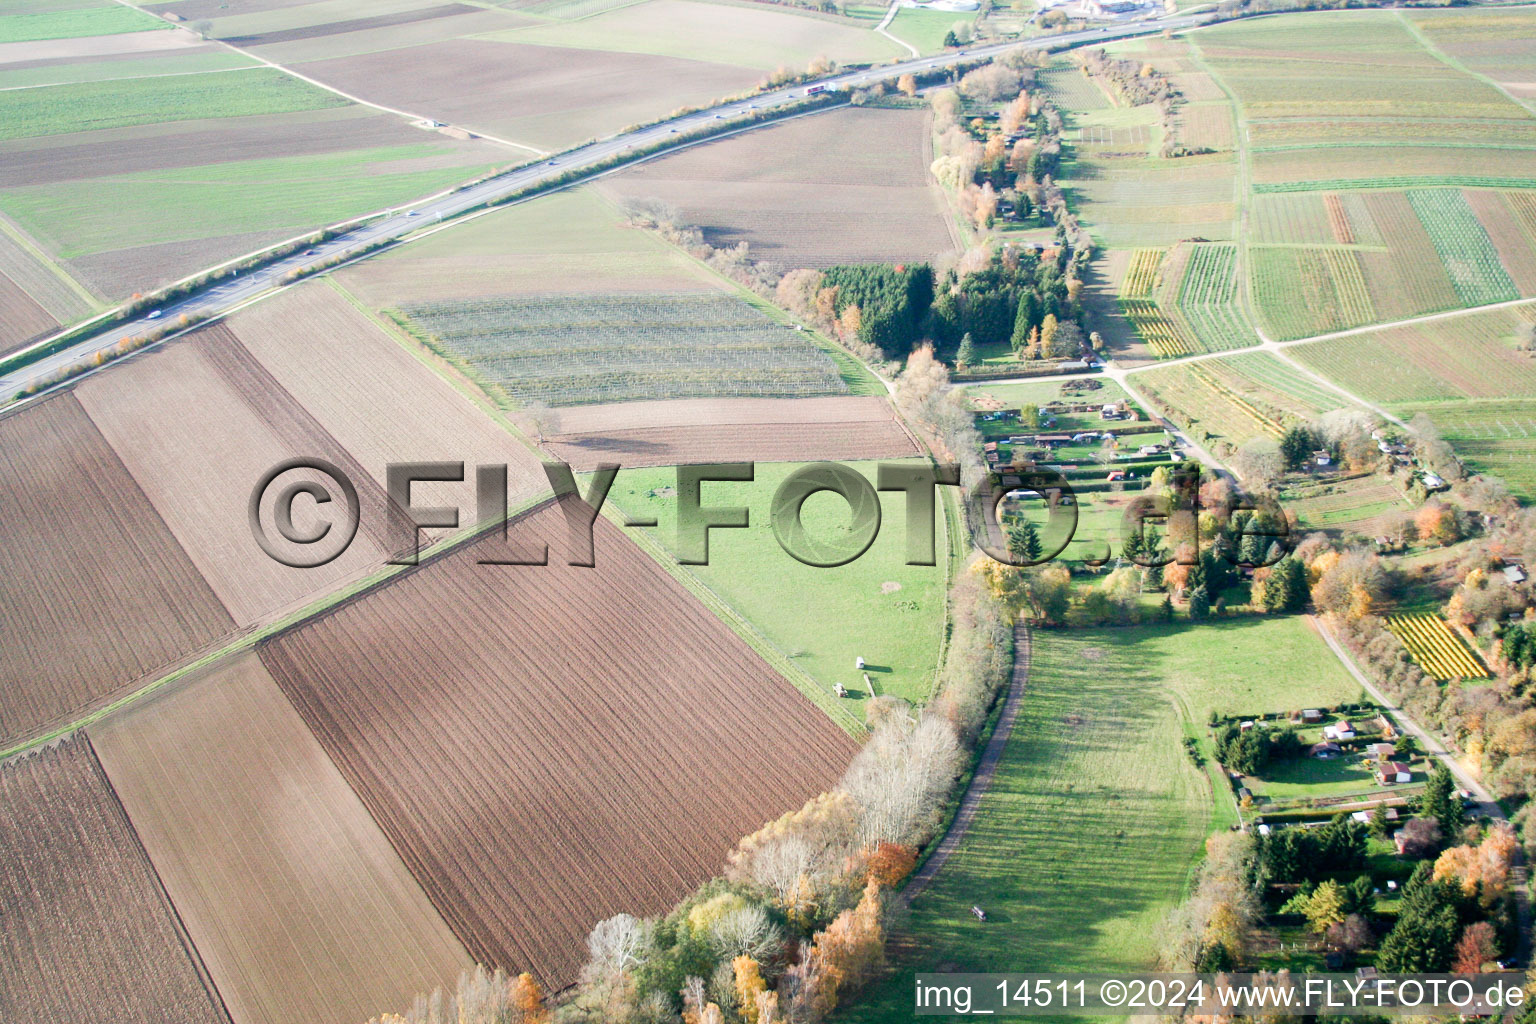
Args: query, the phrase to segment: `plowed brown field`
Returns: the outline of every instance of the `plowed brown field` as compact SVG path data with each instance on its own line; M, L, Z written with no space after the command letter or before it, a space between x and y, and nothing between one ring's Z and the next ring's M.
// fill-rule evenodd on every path
M444 505L461 507L461 522L467 525L474 512L474 465L507 463L511 504L548 488L536 454L495 423L489 417L324 282L316 282L250 308L233 322L233 329L258 361L371 476L382 485L389 462L460 461L466 463L466 483L416 484L411 499L419 506Z
M129 468L167 524L238 623L245 625L324 593L346 579L362 574L384 561L382 539L386 503L382 488L254 361L222 323L86 379L77 389L79 400ZM264 472L284 459L320 456L347 472L358 489L363 519L373 530L362 530L344 555L320 568L290 568L266 556L253 538L246 514L251 491Z
M850 108L779 124L691 148L641 164L607 179L604 189L621 198L660 198L678 207L685 222L699 226L716 247L748 242L755 258L772 262L782 269L852 262L928 259L955 249L941 197L929 177L929 119L924 111Z
M0 355L5 355L22 347L29 341L53 331L59 326L57 321L9 277L0 272Z
M854 743L606 520L597 520L595 568L481 566L489 542L476 542L264 644L261 656L475 959L536 974L557 988L571 982L585 956L585 936L594 922L616 913L657 914L715 871L736 839L831 784L854 751ZM519 521L516 532L551 539L564 535L563 515L548 503Z
M62 1024L66 1022L154 1022L158 1024L227 1024L228 1018L203 973L148 860L86 741L77 739L0 766L0 1000L0 1020L22 1024Z
M730 461L804 461L903 458L919 454L915 442L895 418L887 400L877 397L833 397L801 399L711 399L621 403L563 409L558 413L558 433L547 438L545 447L554 456L584 471L603 461L634 467L708 463Z
M253 654L245 654L161 692L90 730L99 757L237 1024L355 1024L388 1010L404 1009L418 993L453 984L470 959L297 713Z
M6 539L6 565L0 576L0 742L16 740L194 651L234 627L230 616L72 394L63 394L0 419L0 535Z

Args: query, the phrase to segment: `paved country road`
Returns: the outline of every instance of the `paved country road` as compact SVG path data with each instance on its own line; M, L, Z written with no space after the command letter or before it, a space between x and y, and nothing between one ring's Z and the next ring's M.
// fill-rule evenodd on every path
M0 379L0 402L70 366L90 361L99 352L111 349L122 339L145 334L184 315L206 319L222 314L284 286L282 280L289 271L348 258L372 246L400 239L429 225L574 172L597 173L597 165L704 127L790 106L806 98L809 89L836 91L861 87L909 72L928 72L987 57L1021 46L1036 48L1063 48L1156 31L1191 27L1202 20L1201 16L1188 15L987 45L845 73L813 83L755 95L597 141L487 179L465 189L433 198L409 210L402 209L304 250L162 306L156 319L145 317L109 326L64 350L18 368Z

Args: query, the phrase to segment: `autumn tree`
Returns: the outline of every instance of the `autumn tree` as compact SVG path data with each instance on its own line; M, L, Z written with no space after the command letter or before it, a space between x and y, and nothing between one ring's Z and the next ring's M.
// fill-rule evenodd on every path
M1038 344L1041 351L1048 353L1052 350L1054 341L1059 328L1058 318L1052 313L1046 313L1040 325L1040 331Z
M1478 846L1465 845L1453 847L1443 852L1434 864L1434 877L1438 881L1457 880L1467 895L1481 894L1484 903L1491 904L1504 896L1508 890L1511 869L1518 846L1513 830L1506 824L1491 828Z
M762 976L759 963L750 957L743 955L735 958L732 962L733 974L739 1014L744 1024L759 1024L759 996L766 992L766 985Z
M1451 972L1461 974L1481 973L1485 964L1496 961L1500 950L1496 931L1489 921L1480 921L1469 925L1464 930L1456 946Z
M898 885L915 869L917 860L916 849L908 845L886 842L881 842L871 853L867 862L867 878L887 888L893 888Z
M905 73L898 78L897 85L897 89L909 98L913 98L917 95L918 89L917 83L913 74L909 73Z
M532 975L524 971L512 981L510 997L512 1013L512 1024L550 1024L551 1014L545 1003L544 992Z

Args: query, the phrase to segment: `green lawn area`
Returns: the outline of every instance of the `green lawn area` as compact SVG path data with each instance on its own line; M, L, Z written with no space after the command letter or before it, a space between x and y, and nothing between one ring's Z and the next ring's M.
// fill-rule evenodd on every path
M805 566L780 549L768 517L775 489L798 465L759 462L753 483L705 483L702 496L705 506L747 506L751 511L749 528L710 530L709 565L679 567L692 573L759 630L769 642L829 690L839 681L855 695L841 702L860 722L865 717L861 675L854 667L856 657L865 657L878 694L890 694L920 703L928 698L934 679L945 615L947 546L942 511L936 533L937 567L905 565L905 498L898 492L882 493L882 525L873 546L857 560L834 569ZM610 501L634 517L656 516L659 526L650 532L672 553L676 550L675 468L622 469L611 490ZM803 520L812 537L831 537L848 526L847 504L834 495L818 494L806 501ZM877 463L849 463L873 483Z
M425 195L476 176L490 167L453 166L427 170L391 171L390 165L438 155L444 150L433 142L407 146L348 151L310 156L251 160L11 189L0 195L0 209L23 225L28 232L55 247L62 258L149 244L286 228L308 228L342 220Z
M0 139L12 139L188 120L291 112L346 105L348 100L301 82L272 68L253 68L225 73L68 84L19 91L8 94L0 124Z
M92 6L81 4L78 9L41 12L13 13L7 8L0 17L0 43L37 41L116 34L170 28L166 22L141 11L115 4Z
M1241 619L1203 624L1036 633L1030 687L998 773L964 842L930 889L915 901L898 968L841 1019L873 1022L911 1019L912 971L1107 971L1145 968L1153 961L1157 922L1184 894L1189 872L1213 823L1230 820L1230 808L1218 807L1209 776L1194 766L1181 747L1188 723L1203 724L1210 711L1311 706L1354 697L1358 687L1301 618ZM968 911L974 903L986 909L988 921L979 923Z
M912 45L925 54L942 50L944 37L957 23L974 24L976 14L912 8L901 8L887 29L890 34Z
M1349 754L1325 761L1306 755L1292 760L1274 761L1266 767L1260 780L1248 780L1248 787L1257 795L1267 796L1274 800L1287 800L1360 793L1366 795L1376 795L1381 792L1363 755Z

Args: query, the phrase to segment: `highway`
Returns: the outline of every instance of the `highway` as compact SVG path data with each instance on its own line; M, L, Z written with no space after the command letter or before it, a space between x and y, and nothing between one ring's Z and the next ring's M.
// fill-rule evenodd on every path
M855 89L904 74L930 72L991 56L1020 46L1057 49L1156 31L1191 27L1203 20L1199 15L1173 17L992 44L845 73L810 83L758 94L597 141L487 179L465 189L392 212L317 245L176 300L137 319L113 324L61 351L12 370L0 380L0 402L69 367L91 361L97 353L113 349L118 342L176 322L182 315L208 320L284 286L285 274L304 267L347 259L381 243L398 240L422 228L575 171L597 172L603 162L715 124L722 128L747 117L803 101L811 88L818 92ZM743 120L742 129L755 126Z

